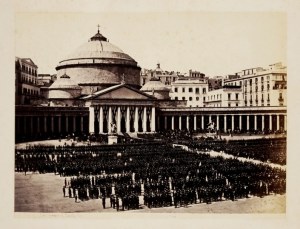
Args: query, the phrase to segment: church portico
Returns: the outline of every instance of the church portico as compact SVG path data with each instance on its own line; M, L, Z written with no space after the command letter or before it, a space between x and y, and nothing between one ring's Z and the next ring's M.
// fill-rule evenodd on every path
M149 95L139 91L125 84L120 84L95 93L84 98L86 101L86 105L90 110L90 126L89 133L111 133L112 131L111 127L115 125L117 133L122 133L140 132L144 133L156 131L155 116L156 115L155 108L155 98Z

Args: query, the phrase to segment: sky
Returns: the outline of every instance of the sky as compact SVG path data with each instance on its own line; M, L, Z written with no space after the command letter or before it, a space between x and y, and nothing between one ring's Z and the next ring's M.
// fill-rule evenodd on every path
M162 70L186 72L190 69L199 71L209 76L232 74L246 68L265 66L279 61L286 62L286 31L287 27L286 14L270 12L203 12L199 11L193 12L177 12L167 11L163 12L109 12L87 13L57 13L53 12L43 13L37 12L15 13L15 55L22 58L31 58L38 66L38 73L56 74L55 68L61 60L85 42L97 32L97 25L100 24L100 32L108 38L110 42L120 48L136 60L141 68L153 69L159 61Z

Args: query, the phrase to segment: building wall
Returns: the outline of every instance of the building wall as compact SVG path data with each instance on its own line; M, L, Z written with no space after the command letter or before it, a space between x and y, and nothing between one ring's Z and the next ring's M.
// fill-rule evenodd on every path
M238 88L223 88L216 90L208 91L205 96L205 100L204 105L206 107L234 107L243 106L242 91L242 89L237 87Z
M70 68L60 69L58 70L57 75L58 78L63 75L66 74L74 81L79 85L83 87L82 92L84 94L91 94L91 86L103 85L107 84L109 85L120 84L122 80L124 74L124 79L127 84L137 87L139 87L140 79L140 67L135 67L123 65L103 65L99 66L95 65L86 65L82 66L78 65L80 66L75 66ZM83 86L87 84L87 87Z
M252 75L252 70L249 75L244 75L238 79L228 80L224 82L227 85L242 85L243 98L243 102L244 106L287 106L286 96L287 84L287 79L286 68L281 66L270 69L262 71L256 71Z
M171 84L171 89L170 96L172 100L186 100L187 102L187 107L202 107L203 105L203 97L206 92L207 94L208 88L208 84L206 81L194 80L178 80Z
M15 87L16 85L15 92L15 101L16 105L21 104L29 104L31 99L32 99L36 98L40 96L40 89L37 84L37 71L38 67L29 59L21 58L16 57L15 68Z

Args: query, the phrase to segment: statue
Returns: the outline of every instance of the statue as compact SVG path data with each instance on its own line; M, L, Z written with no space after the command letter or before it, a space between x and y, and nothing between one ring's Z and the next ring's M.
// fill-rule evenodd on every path
M117 132L117 128L115 123L110 123L111 127L111 133L116 133Z

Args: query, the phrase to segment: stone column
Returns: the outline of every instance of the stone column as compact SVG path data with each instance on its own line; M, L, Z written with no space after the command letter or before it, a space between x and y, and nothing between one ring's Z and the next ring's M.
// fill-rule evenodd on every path
M210 114L209 116L209 123L213 122L212 121L212 118Z
M194 131L198 130L197 129L197 117L198 116L194 115Z
M95 132L94 127L95 115L94 111L94 107L90 106L89 109L89 133L93 133ZM73 119L73 130L75 133L74 120L74 116Z
M73 116L73 132L76 132L76 116ZM94 127L93 130L94 132Z
M272 123L272 116L270 113L269 118L269 130L272 131L273 130Z
M40 133L40 117L38 115L37 120L37 133Z
M182 129L181 116L179 116L179 130L181 130Z
M261 126L262 130L263 132L265 128L265 124L264 115L262 115L262 128Z
M171 119L171 129L174 130L174 116L172 116Z
M44 131L46 134L47 130L47 116L44 116Z
M126 110L126 133L129 133L130 131L130 107L128 106Z
M80 131L83 132L83 116L80 117L80 122L81 126L80 127Z
M51 116L51 131L53 134L54 130L54 116Z
M284 125L284 131L288 130L287 129L287 116L286 115L282 116L284 117L284 123L283 121Z
M112 117L112 110L111 106L109 106L108 115L108 133L111 133L111 129Z
M227 131L227 115L224 115L224 133L228 132Z
M117 108L117 132L120 133L121 131L121 109L119 105Z
M239 115L239 129L242 130L242 115Z
M103 118L104 120L103 113L103 108L104 107L100 106L99 113L99 133L103 133L103 120L104 122Z
M33 132L33 116L30 116L30 133L32 136Z
M204 127L204 115L201 115L201 128L203 131Z
M143 131L144 133L147 132L147 107L145 106L143 110Z
M219 130L219 115L217 115L216 120L216 129Z
M246 120L247 126L247 131L249 131L250 122L249 119L249 115L247 115L247 122Z
M155 107L152 107L151 114L151 131L154 132L156 131L155 126L156 121L155 112Z
M186 127L188 131L189 129L189 116L187 114L186 121Z
M23 126L24 134L28 133L27 132L26 128L27 130L27 123L26 125L27 121L27 117L25 116L23 116L24 123Z
M254 115L254 130L257 130L257 115Z
M277 115L277 130L280 130L280 117L281 116Z
M135 132L138 132L138 107L135 107L135 113L134 124L134 128Z
M68 129L68 116L65 116L65 123L66 127L65 125L66 130L67 134L69 130Z
M234 127L234 115L232 115L231 118L232 119L231 126L231 127L232 132L235 128Z
M58 133L61 133L61 115L59 115L58 118Z
M165 116L164 119L164 129L167 130L167 116Z

